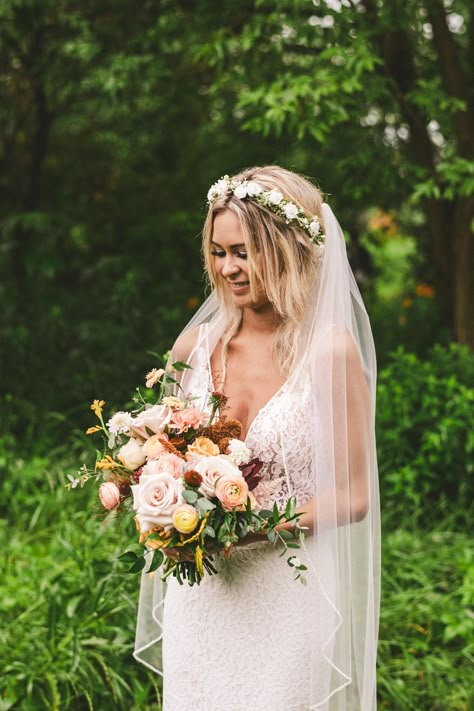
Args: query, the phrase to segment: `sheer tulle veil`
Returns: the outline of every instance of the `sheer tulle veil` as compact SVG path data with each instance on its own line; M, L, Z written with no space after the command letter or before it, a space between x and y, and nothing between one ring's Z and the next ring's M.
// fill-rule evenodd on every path
M313 648L306 651L314 663L308 690L307 709L353 710L370 711L376 708L376 681L375 677L380 595L380 514L374 428L375 408L376 362L372 334L366 310L348 262L343 232L331 208L324 202L321 212L325 235L324 252L317 281L308 296L304 319L298 336L297 355L288 383L297 392L302 380L310 384L312 391L312 410L307 413L310 424L314 419L314 427L310 427L314 497L311 502L315 531L306 537L304 553L309 563L308 577L325 603L325 614L330 622L330 630L324 641L315 632ZM165 588L158 575L143 573L141 586L135 657L157 673L162 673L160 646L162 613ZM221 337L225 326L217 297L213 292L182 332L196 333L196 340L204 338L209 355ZM329 666L329 691L319 683L321 663ZM307 620L308 628L317 629L321 606L315 606L314 618ZM292 447L290 441L282 447Z

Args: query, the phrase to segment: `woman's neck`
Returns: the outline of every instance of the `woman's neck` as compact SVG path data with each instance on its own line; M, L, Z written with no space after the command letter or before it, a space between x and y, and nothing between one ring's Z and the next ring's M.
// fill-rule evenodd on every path
M240 332L244 331L248 333L252 332L261 334L264 332L272 333L278 327L280 320L270 303L268 303L263 306L256 308L244 308L240 328Z

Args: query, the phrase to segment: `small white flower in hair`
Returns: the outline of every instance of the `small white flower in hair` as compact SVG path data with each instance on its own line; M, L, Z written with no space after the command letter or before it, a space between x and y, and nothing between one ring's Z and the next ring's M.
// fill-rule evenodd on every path
M288 220L290 220L294 219L297 215L299 211L297 206L290 202L283 207L283 208L285 215L286 216Z
M262 193L262 189L260 185L257 182L253 181L249 181L247 184L247 191L248 195L252 196L256 196Z
M243 199L248 196L247 195L248 191L248 187L246 183L242 183L235 188L234 193L235 197L239 199Z
M309 229L311 236L316 236L319 234L320 230L320 224L318 219L314 218L310 223L309 225Z
M282 201L283 197L282 193L280 191L276 190L272 190L269 195L269 199L271 203L277 205Z

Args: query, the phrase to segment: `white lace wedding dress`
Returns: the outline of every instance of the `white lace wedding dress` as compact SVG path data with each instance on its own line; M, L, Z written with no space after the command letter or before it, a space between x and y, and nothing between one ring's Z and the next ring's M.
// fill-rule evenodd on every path
M347 680L330 678L335 671L330 661L332 638L336 625L334 608L328 599L330 581L323 582L309 570L306 586L295 580L293 570L270 543L261 542L235 550L227 561L222 556L217 559L218 575L205 577L200 586L181 586L173 579L168 582L163 612L163 711L307 711L311 708L327 709L331 686L344 686ZM303 504L314 495L314 473L306 443L315 437L314 419L309 433L306 412L315 405L308 402L309 395L303 384L298 395L293 385L290 395L285 384L260 411L251 425L245 441L254 455L265 462L260 492L268 502L275 500L282 506L291 495L296 495L299 504ZM206 396L212 386L208 356L204 347L194 358L193 368L186 389ZM309 697L318 699L317 705L309 706ZM304 561L307 553L296 551ZM315 648L321 658L315 659Z

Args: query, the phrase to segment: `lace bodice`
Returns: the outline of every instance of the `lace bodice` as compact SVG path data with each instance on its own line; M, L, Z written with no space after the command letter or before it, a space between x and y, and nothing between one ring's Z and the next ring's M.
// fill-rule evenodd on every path
M305 382L291 384L287 381L256 415L249 428L245 440L253 455L264 462L261 481L254 492L259 504L266 506L276 501L279 506L284 506L290 496L296 496L299 505L303 504L314 495L314 442L317 425L314 418L315 406L312 393ZM214 389L207 340L204 336L197 345L192 358L193 368L186 381L186 393L199 397L198 405L207 409L207 398Z

